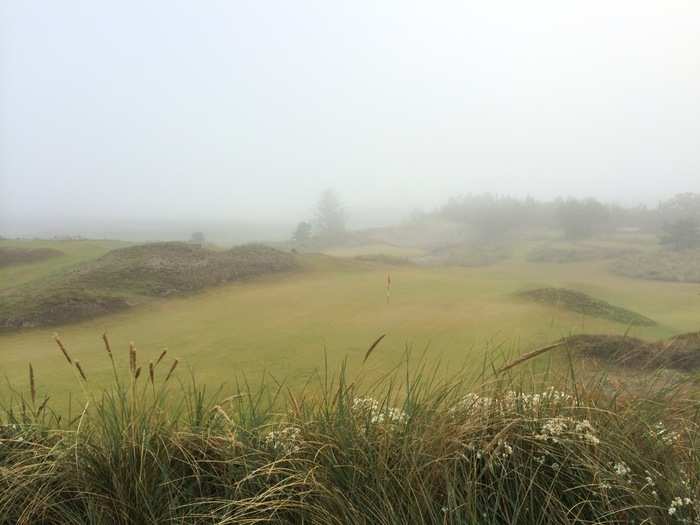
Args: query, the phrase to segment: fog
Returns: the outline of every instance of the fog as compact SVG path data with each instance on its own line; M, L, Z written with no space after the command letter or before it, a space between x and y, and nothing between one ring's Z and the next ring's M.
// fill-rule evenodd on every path
M624 204L653 204L678 192L700 190L700 2L675 0L456 2L361 1L349 2L306 1L294 2L195 1L105 2L65 0L61 2L0 2L0 235L88 234L93 236L174 237L194 229L237 229L242 237L281 237L310 215L321 190L331 187L342 197L352 228L397 222L414 208L431 209L456 194L485 192L547 199L562 195L589 196Z

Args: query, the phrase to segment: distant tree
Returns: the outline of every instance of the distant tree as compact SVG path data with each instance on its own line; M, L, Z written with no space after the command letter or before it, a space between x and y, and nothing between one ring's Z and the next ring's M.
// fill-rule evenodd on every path
M336 194L333 190L329 189L322 193L317 206L315 221L319 234L324 237L331 238L340 236L345 232L346 224L346 218L344 210L340 201Z
M595 232L599 230L608 223L610 217L608 209L598 201L592 198L581 200L569 198L568 200L560 202L557 212L557 217L567 239L576 240L584 239L592 237Z
M303 243L308 241L311 237L312 231L312 224L306 221L302 221L298 223L292 237L295 242L299 243Z
M676 195L672 198L659 204L659 213L663 222L668 223L688 219L700 221L700 194L692 193L684 193Z
M443 216L453 221L471 226L480 240L485 241L501 240L506 237L515 229L524 225L530 211L522 202L512 198L489 194L471 195L451 198L441 212Z
M202 232L198 231L191 234L190 242L202 245L205 243L205 236Z
M700 221L692 218L685 218L664 225L660 240L661 244L669 245L675 250L685 250L700 247Z

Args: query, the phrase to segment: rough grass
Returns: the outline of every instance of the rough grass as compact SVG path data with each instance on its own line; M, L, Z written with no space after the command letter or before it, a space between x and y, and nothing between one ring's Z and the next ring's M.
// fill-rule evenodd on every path
M374 262L382 264L397 266L408 265L413 264L412 260L406 257L397 256L393 255L379 254L369 254L367 255L359 255L355 257L356 260L368 262Z
M642 393L607 396L601 379L545 374L534 379L527 374L484 375L480 388L464 382L461 371L442 381L434 368L414 362L374 383L352 380L345 372L322 371L306 389L290 390L273 382L252 390L243 381L234 396L224 398L191 382L177 383L179 368L166 356L159 364L154 354L149 364L132 350L124 354L111 347L102 356L114 365L113 385L102 392L90 390L90 370L69 363L84 392L71 417L58 417L37 390L42 374L31 369L28 389L4 400L0 433L0 522L26 524L241 523L320 524L545 524L697 523L700 516L699 408L697 398L680 396L680 384L653 384Z
M668 368L684 371L690 371L700 368L700 332L694 332L675 336L668 339L654 342L643 341L633 337L616 335L584 334L577 335L565 338L566 346L583 355L626 367L651 369Z
M0 267L31 263L48 259L54 257L59 257L65 254L57 249L49 248L32 248L6 247L0 246Z
M700 283L700 250L674 251L665 250L621 258L610 267L612 271L621 275L635 278L666 281Z
M118 249L64 272L3 291L0 295L0 329L11 329L59 325L99 316L124 309L149 297L180 295L227 283L276 272L287 271L297 268L297 262L293 255L260 245L245 245L228 250L214 251L192 244L171 242L140 245Z
M627 247L602 246L579 244L581 245L566 246L546 245L533 248L527 255L528 260L534 262L556 263L560 264L608 259L612 259L637 253L637 250Z
M72 277L77 283L93 288L107 289L121 292L127 291L150 296L164 296L194 292L213 286L276 272L294 270L297 266L294 255L261 245L253 244L235 247L228 250L211 250L195 244L176 242L165 242L140 245L115 250L90 263L83 265L75 270Z
M525 299L566 309L575 312L598 318L606 319L624 324L640 326L651 326L656 324L654 320L632 311L592 297L582 292L563 288L539 288L518 293L519 296Z
M414 259L417 263L427 265L449 265L467 267L478 267L489 266L505 260L509 258L511 253L511 248L505 244L482 242L469 242L445 246L432 250L430 253Z

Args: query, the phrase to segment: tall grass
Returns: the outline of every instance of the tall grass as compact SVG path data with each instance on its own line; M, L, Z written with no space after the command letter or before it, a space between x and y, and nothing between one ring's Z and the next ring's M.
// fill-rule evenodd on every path
M423 362L407 364L373 383L354 382L344 368L334 373L324 368L303 391L292 391L272 381L253 387L241 380L233 397L209 391L194 380L180 381L178 364L163 354L142 366L133 344L123 356L130 363L126 375L115 364L112 386L98 392L89 388L90 370L82 370L60 338L59 348L83 389L79 409L69 416L52 412L50 402L37 396L36 381L41 372L30 368L29 396L21 392L4 401L0 431L0 523L53 524L232 523L347 524L437 524L700 523L700 412L695 390L679 382L662 381L629 391L614 390L605 378L577 377L573 367L562 377L550 371L538 376L515 372L516 368L490 374L477 389L458 371L449 377ZM120 357L105 338L106 358L114 362Z

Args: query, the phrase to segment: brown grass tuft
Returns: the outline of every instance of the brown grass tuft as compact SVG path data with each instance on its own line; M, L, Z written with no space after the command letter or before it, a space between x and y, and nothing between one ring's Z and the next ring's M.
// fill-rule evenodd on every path
M59 337L57 333L55 334L54 335L54 339L69 364L72 364L72 361L63 343Z

